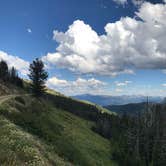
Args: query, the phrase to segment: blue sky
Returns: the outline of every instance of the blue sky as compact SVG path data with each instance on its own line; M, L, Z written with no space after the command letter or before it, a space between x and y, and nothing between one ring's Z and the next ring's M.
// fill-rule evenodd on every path
M0 0L1 3L0 8L1 13L0 17L1 25L0 33L2 41L0 41L1 49L8 51L13 54L19 55L21 57L30 60L35 57L45 54L50 51L55 51L56 45L55 41L52 40L53 32L54 29L61 31L67 30L68 26L72 24L77 19L83 20L90 25L99 33L104 33L104 26L109 22L119 20L121 16L126 16L130 15L133 16L134 12L133 8L123 8L123 6L117 6L115 2L110 1L96 0L85 1L71 0L34 0L36 1L31 0L25 1L27 0ZM33 32L31 35L26 32L29 27Z
M29 63L35 58L40 57L44 62L49 72L49 79L47 83L48 86L68 95L84 93L119 95L125 94L146 95L160 95L164 96L166 92L166 73L163 72L166 68L166 46L164 46L164 40L166 43L166 37L163 37L164 32L166 32L166 25L163 20L166 15L164 11L166 7L164 0L163 1L123 0L86 0L82 1L74 0L19 0L0 0L0 20L1 24L0 31L0 58L6 60L10 66L14 65L19 71L24 78L26 78L27 70Z

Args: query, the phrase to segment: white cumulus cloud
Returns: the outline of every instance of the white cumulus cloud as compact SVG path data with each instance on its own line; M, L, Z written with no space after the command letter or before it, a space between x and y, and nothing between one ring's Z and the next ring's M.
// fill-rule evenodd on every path
M117 88L116 87L115 92L120 93L124 91L123 89Z
M106 84L106 83L101 81L94 78L87 79L79 78L74 81L68 81L63 79L59 79L56 77L52 77L48 79L47 84L48 87L54 89L63 93L72 95L73 94L90 93L95 93L102 89L99 88L103 88Z
M139 7L145 2L151 2L151 0L112 0L119 5L123 5L124 6L126 4L130 4L130 1L134 6ZM166 0L163 0L163 2L166 1Z
M57 77L52 77L48 79L47 84L50 88L63 87L69 86L69 82L65 80L58 79Z
M66 32L62 32L54 31L53 39L58 42L58 46L55 53L49 53L42 58L46 64L50 66L54 66L62 68L66 68L74 72L85 73L85 74L89 73L103 75L114 75L126 73L130 74L134 73L134 69L166 69L166 44L165 46L166 38L166 20L165 22L166 14L166 4L152 4L145 1L141 6L139 10L134 18L126 17L121 18L120 20L113 23L108 23L105 27L105 34L99 36L96 31L94 31L90 25L84 23L84 21L78 20L74 21L72 25L71 24Z
M132 83L132 81L127 81L121 82L117 81L116 80L115 85L119 87L122 86L126 86Z
M123 5L127 3L127 0L112 0L118 4Z
M136 6L140 6L141 5L146 1L144 0L132 0L132 3Z
M165 83L161 85L164 87L166 87L166 83Z
M11 67L15 67L22 75L26 75L28 72L29 64L30 63L16 56L10 55L5 52L1 51L0 52L0 60L2 60L6 61L10 68Z

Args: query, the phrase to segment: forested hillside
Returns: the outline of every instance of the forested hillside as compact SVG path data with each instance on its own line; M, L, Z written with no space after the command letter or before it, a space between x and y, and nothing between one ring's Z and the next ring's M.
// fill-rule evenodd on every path
M76 100L49 89L45 87L40 78L38 72L44 72L42 62L37 59L35 62L38 66L33 68L39 70L32 74L32 83L27 82L18 77L17 72L12 76L7 68L2 72L7 74L2 74L0 82L0 125L0 165L10 165L14 166L21 165L33 165L37 166L54 165L63 166L67 165L94 166L112 166L117 165L122 166L165 166L166 162L166 118L166 108L165 104L151 104L147 101L142 110L133 110L138 113L134 116L129 116L127 113L120 116L100 106L88 102ZM15 79L20 81L13 82ZM37 67L40 66L41 70Z
M121 117L115 116L110 116L106 114L104 119L103 115L97 122L96 128L95 130L99 133L105 137L110 139L113 153L112 154L113 159L117 161L119 165L128 166L138 165L139 166L146 166L150 165L155 166L165 166L166 162L166 104L151 104L147 103L145 108L143 112L139 111L136 116L132 116L124 113Z
M94 165L117 165L115 161L111 160L111 154L110 141L92 130L98 117L105 112L110 113L109 111L99 106L89 103L82 102L65 96L57 92L48 89L44 94L45 88L46 87L38 85L34 86L29 82L22 80L17 74L17 72L13 67L11 71L7 65L3 60L0 64L0 120L0 165L10 166L29 165L39 166L54 165L62 166L69 165L85 165L89 166ZM35 61L37 65L42 67L42 61ZM39 87L44 91L38 96L40 91ZM41 72L40 68L34 68ZM41 81L39 77L38 79L41 84ZM13 71L14 74L9 74ZM32 73L32 80L34 75ZM36 77L35 79L34 78L36 84Z
M87 120L81 117L76 116L66 109L66 110L61 109L56 107L51 103L42 99L38 100L30 96L12 96L2 103L0 107L0 124L1 122L0 131L0 147L1 154L0 159L0 163L6 165L11 165L9 164L18 165L48 165L104 165L117 165L110 159L111 155L111 150L109 140L103 138L98 134L91 130L95 124L93 121ZM75 111L78 109L75 107ZM66 97L66 101L68 100Z
M143 113L145 111L147 104L147 102L142 102L144 103L133 103L122 105L111 105L105 106L105 108L111 111L113 111L117 113L118 115L123 116L121 115L126 114L132 116L138 116L139 113Z

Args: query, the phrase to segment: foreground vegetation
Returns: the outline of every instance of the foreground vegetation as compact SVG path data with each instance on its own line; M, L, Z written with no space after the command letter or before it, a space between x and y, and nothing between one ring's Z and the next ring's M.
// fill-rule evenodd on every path
M50 165L85 165L89 166L94 165L117 165L112 161L110 160L111 156L110 146L110 142L93 131L92 130L95 124L93 121L86 120L74 115L67 110L66 111L56 107L53 102L49 102L44 99L37 99L31 96L19 96L13 97L1 104L0 109L0 146L1 152L0 163L4 165ZM78 104L76 100L73 104ZM67 97L66 101L70 101ZM75 111L78 109L75 107Z
M74 165L99 166L116 165L116 163L111 160L111 156L110 141L104 138L92 130L94 128L97 118L102 114L109 111L96 105L75 100L60 94L53 91L47 90L47 93L44 93L46 89L44 84L48 76L44 69L43 63L37 59L30 65L30 74L29 76L32 82L26 82L19 78L17 72L14 68L8 69L7 63L3 61L0 62L0 92L1 90L0 104L0 164L8 166L9 165L32 165L36 166L49 165L67 166Z
M101 116L96 123L94 130L110 140L111 142L112 155L112 159L116 160L120 165L127 166L166 166L166 105L158 104L150 105L152 104L147 103L146 109L142 112L138 112L137 116L132 116L125 114L121 117L115 116L111 116L107 114L101 115Z
M6 166L10 165L14 166L21 165L45 166L49 165L68 166L72 165L89 166L112 166L116 165L131 166L166 166L166 122L165 124L166 109L166 105L156 105L149 107L148 102L145 110L141 112L137 110L137 115L133 116L124 115L120 117L106 109L88 102L76 100L53 91L46 89L44 84L48 75L44 70L44 64L37 60L33 62L36 65L31 65L31 75L32 83L26 82L19 78L14 68L9 71L6 62L0 62L0 95L1 93L0 102L0 164Z

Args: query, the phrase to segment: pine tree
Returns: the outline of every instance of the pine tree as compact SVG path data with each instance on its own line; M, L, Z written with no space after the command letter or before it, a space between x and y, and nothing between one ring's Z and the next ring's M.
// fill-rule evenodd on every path
M8 79L8 66L6 62L2 60L0 63L0 79L4 81L7 81Z
M17 71L14 67L12 67L9 73L10 75L10 79L11 83L14 83L14 85L17 81L18 76Z
M9 81L13 84L14 84L19 87L23 88L23 80L18 76L18 72L17 71L13 66L9 72Z
M37 58L37 59L34 60L32 64L30 64L30 69L29 67L30 74L28 75L31 81L32 81L31 86L32 91L35 96L38 97L42 95L44 93L45 89L45 81L46 81L48 77L48 73L45 71L43 62Z

